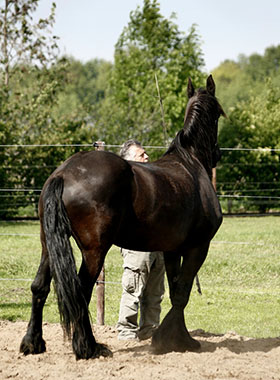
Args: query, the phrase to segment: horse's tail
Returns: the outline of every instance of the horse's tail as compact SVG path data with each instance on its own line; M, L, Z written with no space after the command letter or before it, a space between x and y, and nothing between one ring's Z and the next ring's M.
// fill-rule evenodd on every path
M71 226L62 198L64 183L63 177L54 177L47 186L44 192L43 199L44 210L43 217L43 225L46 241L47 248L49 255L51 272L54 279L60 315L61 323L69 339L75 324L84 320L85 314L88 314L88 309L86 301L84 297L79 277L78 277L74 258L71 245L69 239L72 233Z

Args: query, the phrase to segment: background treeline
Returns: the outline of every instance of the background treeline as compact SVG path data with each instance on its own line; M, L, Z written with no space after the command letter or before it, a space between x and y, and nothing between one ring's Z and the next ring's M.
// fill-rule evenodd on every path
M223 158L217 170L218 184L217 190L221 194L227 194L227 211L254 210L261 212L265 212L269 210L279 210L280 193L279 180L280 124L280 45L268 47L263 55L255 54L248 57L241 55L237 61L225 61L212 72L216 81L218 95L229 117L221 121L220 126L219 143L221 147L230 148L237 148L245 150L224 151ZM251 149L265 148L265 150L251 150Z
M1 76L0 97L0 216L5 218L22 214L36 215L36 207L40 189L48 176L58 164L76 151L90 148L93 141L102 140L109 144L117 145L129 138L136 138L146 145L166 146L182 126L187 99L186 94L187 77L191 77L196 87L204 85L206 76L200 37L196 25L191 25L186 34L179 30L174 15L167 19L160 14L160 2L155 0L143 0L143 6L131 12L129 24L124 28L116 43L113 63L97 59L84 63L69 57L60 57L56 37L52 33L52 27L55 22L55 3L49 17L34 22L33 18L40 0L20 0L16 2L7 0L0 8L0 72ZM269 148L275 150L259 151L225 151L217 172L217 189L220 195L248 196L252 190L258 190L257 195L269 198L264 202L248 197L243 198L242 203L234 204L234 198L227 198L223 204L226 210L233 211L240 209L263 211L278 208L279 180L280 118L279 95L280 69L280 46L267 48L263 55L242 56L236 61L225 61L212 72L217 86L217 94L228 116L220 124L219 142L221 147L232 148ZM47 147L41 145L52 145L72 143L72 147ZM153 159L162 154L162 150L150 150ZM160 99L164 109L164 116L161 111ZM76 144L89 144L82 148ZM31 209L25 209L28 204L32 204Z

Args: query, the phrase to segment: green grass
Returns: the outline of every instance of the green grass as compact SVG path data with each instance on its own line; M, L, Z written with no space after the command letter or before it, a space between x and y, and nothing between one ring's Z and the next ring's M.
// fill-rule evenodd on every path
M228 331L234 331L243 335L260 338L279 336L280 295L280 244L279 239L280 217L267 216L269 217L225 218L221 227L211 244L208 256L199 273L199 277L203 295L198 295L195 284L189 302L185 310L186 325L190 329L203 329L208 332L215 333L224 333ZM39 222L0 222L0 319L7 319L12 321L29 319L31 304L31 293L30 289L31 281L35 276L40 260ZM108 253L105 264L106 287L105 298L105 324L115 325L117 321L121 290L122 260L118 247L113 247ZM52 290L48 298L44 311L44 320L50 322L58 322L59 318L55 296ZM162 305L162 319L170 307L167 285L166 292ZM94 291L90 307L93 323L96 319L96 297ZM80 262L80 254L77 248L73 243L77 266ZM7 234L27 234L21 236Z

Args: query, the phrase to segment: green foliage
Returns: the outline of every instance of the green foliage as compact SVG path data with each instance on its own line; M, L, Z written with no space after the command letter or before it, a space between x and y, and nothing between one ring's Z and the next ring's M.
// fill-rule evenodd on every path
M221 147L231 148L256 149L260 148L279 149L280 140L280 113L279 109L280 99L279 85L280 81L280 45L267 48L263 56L255 54L248 57L240 56L238 62L228 61L223 62L213 73L215 79L220 100L228 116L220 125L219 143ZM244 197L235 207L236 200L229 199L227 204L229 212L234 211L256 211L265 212L269 210L279 210L279 202L276 198L280 196L278 183L279 179L279 153L275 151L227 151L223 153L222 159L217 171L218 185L219 194L238 195Z
M280 145L280 95L279 90L273 87L269 79L264 85L263 92L255 96L251 96L248 100L237 103L230 113L219 136L219 141L221 146L238 148L256 149L261 148L257 151L231 151L225 152L217 173L220 182L231 182L235 185L232 194L237 195L257 195L257 197L266 196L267 200L245 198L246 208L263 212L270 208L277 207L279 210L279 203L272 200L280 194L277 185L279 182L279 153L273 149L279 149ZM219 192L227 191L227 186L219 186Z
M0 68L2 76L2 81L0 91L0 130L1 144L17 145L22 144L40 144L48 142L56 135L50 115L50 111L56 100L57 93L61 88L63 81L64 61L56 63L58 51L56 37L51 34L50 29L53 25L55 5L53 5L50 16L45 19L40 19L37 23L33 21L32 15L37 9L39 0L19 0L18 2L6 1L0 9L1 39L1 49ZM40 162L40 152L23 151L19 148L12 147L8 148L1 148L0 155L1 171L0 188L34 188L42 182L36 175L36 165L34 171L30 171L31 166ZM13 195L17 193L7 194L7 198L1 192L2 203L11 208L11 206L18 206L18 199ZM7 217L10 213L7 208L0 211L0 215ZM34 195L32 191L27 195L26 200L31 200Z
M107 74L111 67L110 63L95 60L84 65L77 61L64 58L59 60L49 68L29 66L20 71L15 72L10 81L8 89L4 86L0 92L1 109L0 114L0 130L1 144L9 144L14 146L0 148L1 172L0 188L20 188L41 189L45 181L52 171L63 161L78 150L78 147L41 147L37 145L76 144L88 144L97 139L95 124L98 110L98 103L102 101L107 81ZM2 197L4 207L1 208L0 213L3 217L14 215L17 208L24 205L20 199L24 199L26 205L30 203L34 205L33 213L28 211L28 215L36 215L37 194L30 190L30 194L15 193L7 193L7 197ZM19 147L20 144L36 145L33 147Z
M242 70L240 63L228 60L226 60L213 71L213 75L216 85L217 95L226 113L229 113L231 109L237 102L245 99L249 97L248 90L248 81L245 74ZM220 130L223 123L223 119L221 119L219 124Z
M83 64L79 61L69 58L67 60L67 67L65 77L65 85L62 91L58 95L58 101L54 109L52 114L60 128L62 140L66 143L73 144L89 143L93 140L99 139L95 127L98 117L98 113L100 105L104 98L109 76L112 64L103 60L96 59Z
M116 45L115 54L115 62L113 68L109 87L106 93L106 97L98 124L100 138L115 143L121 143L129 138L136 138L144 144L155 145L166 144L158 94L156 86L155 75L157 75L161 97L164 105L165 123L168 138L172 139L177 131L182 128L184 111L187 101L186 94L187 78L191 77L196 85L201 84L204 77L200 70L203 65L202 53L200 49L200 40L193 25L188 35L184 36L173 21L165 19L160 13L159 2L145 0L142 10L138 7L130 16L130 21L128 25L123 31Z
M202 296L198 295L195 284L189 302L185 310L186 325L190 330L203 329L210 333L223 333L231 331L250 337L268 337L279 336L279 315L280 311L279 294L280 289L279 280L280 267L279 256L279 239L280 217L269 217L259 218L225 218L221 227L211 244L208 256L199 273L199 277L202 289ZM17 320L29 320L31 308L31 295L30 286L39 265L40 255L39 222L0 222L0 282L0 319ZM119 305L122 291L121 280L123 269L119 248L113 246L107 256L105 262L105 324L114 326L118 319ZM59 322L59 316L56 298L52 289L48 298L44 312L44 321L51 322ZM162 308L161 319L165 316L170 308L167 283ZM94 291L90 307L93 323L96 323L96 292ZM81 254L73 243L77 266L81 263ZM8 234L26 234L22 236L8 236Z
M10 146L0 148L0 189L1 203L0 216L5 218L16 215L24 215L24 209L30 217L36 214L37 210L38 191L53 170L70 155L75 152L77 148L56 148L38 147L38 145L79 144L91 142L96 119L97 105L103 98L107 79L107 73L111 65L103 61L95 60L84 65L77 61L65 58L58 58L57 36L52 35L51 30L55 20L55 3L48 18L33 22L33 15L38 6L39 0L20 0L16 2L8 1L1 5L0 14L1 31L0 36L0 71L2 84L0 88L0 144ZM20 189L30 189L21 193ZM21 147L26 144L31 147ZM31 204L33 208L25 207ZM37 146L32 149L31 145Z
M2 70L3 78L3 83L8 87L10 79L18 68L22 65L26 66L32 64L47 66L51 64L56 58L58 50L57 41L57 37L51 34L50 28L54 25L55 3L53 3L50 16L44 19L40 19L38 22L34 22L32 17L38 6L39 0L19 0L15 1L7 0L0 8L0 25L1 51L0 66Z

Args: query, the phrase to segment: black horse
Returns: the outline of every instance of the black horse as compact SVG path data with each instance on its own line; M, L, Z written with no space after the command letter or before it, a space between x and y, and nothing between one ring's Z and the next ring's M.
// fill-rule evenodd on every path
M195 90L190 79L188 83L188 101L183 129L179 131L165 154L157 161L150 163L129 162L112 153L99 151L83 152L75 154L58 167L45 183L39 201L42 253L40 265L35 279L31 287L33 295L31 317L27 332L22 341L20 351L27 355L45 352L45 342L42 337L42 318L43 308L50 289L51 278L54 279L62 325L69 338L72 334L72 346L77 359L85 359L112 355L111 351L105 346L96 342L92 332L88 310L93 288L103 264L107 252L113 244L126 248L142 251L163 251L170 292L172 307L153 336L152 344L157 352L194 350L199 348L200 344L190 336L186 328L184 318L184 309L188 302L194 278L206 257L210 242L222 222L221 209L211 181L212 171L221 155L217 143L218 118L225 113L215 97L215 85L212 76L208 76L206 89ZM82 252L82 262L78 275L69 239L71 235L74 238Z

